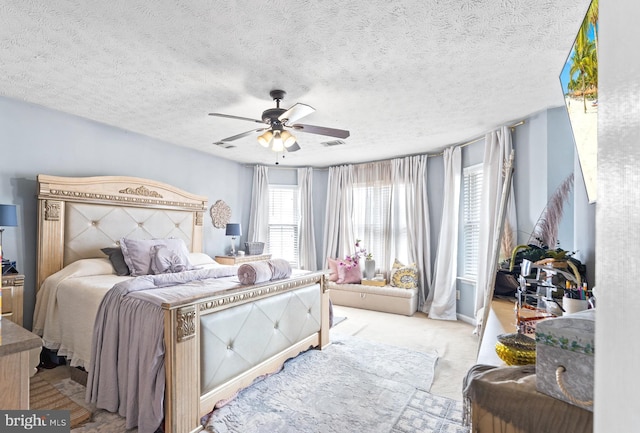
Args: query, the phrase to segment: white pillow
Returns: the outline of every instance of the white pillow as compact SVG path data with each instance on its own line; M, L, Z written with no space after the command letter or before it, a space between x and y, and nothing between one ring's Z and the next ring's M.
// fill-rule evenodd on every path
M193 253L193 252L189 254L189 258L192 265L195 266L210 265L214 265L218 264L213 258L208 255L204 253Z

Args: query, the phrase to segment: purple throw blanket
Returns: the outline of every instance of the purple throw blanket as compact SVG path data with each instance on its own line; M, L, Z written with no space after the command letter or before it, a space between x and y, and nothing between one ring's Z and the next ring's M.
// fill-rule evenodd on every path
M209 286L201 281L236 275L236 267L221 267L220 268L193 270L187 272L140 276L115 285L103 298L97 313L92 344L92 353L88 376L86 399L98 407L117 413L126 418L126 429L137 427L140 433L154 433L164 418L165 369L164 364L164 315L161 306L162 302L175 302L186 296L206 296L229 287L220 284Z

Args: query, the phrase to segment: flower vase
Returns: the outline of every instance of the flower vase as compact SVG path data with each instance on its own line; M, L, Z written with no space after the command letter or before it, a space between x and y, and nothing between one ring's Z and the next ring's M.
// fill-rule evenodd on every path
M366 261L365 259L365 264L364 268L363 277L366 279L373 279L375 275L375 260L371 259L367 259Z

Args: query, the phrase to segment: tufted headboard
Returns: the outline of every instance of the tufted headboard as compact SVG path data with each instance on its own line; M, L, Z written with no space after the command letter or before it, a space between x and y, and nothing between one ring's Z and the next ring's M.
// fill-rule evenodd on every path
M73 262L83 258L106 257L99 249L117 245L118 240L123 237L143 239L175 237L183 239L191 252L202 252L203 215L206 208L207 198L189 193L167 184L135 177L115 176L83 177L79 178L42 175L37 176L38 184L38 234L37 257L37 291L45 278Z

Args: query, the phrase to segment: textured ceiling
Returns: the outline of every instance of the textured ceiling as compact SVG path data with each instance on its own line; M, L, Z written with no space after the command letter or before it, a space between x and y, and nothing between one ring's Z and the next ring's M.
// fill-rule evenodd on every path
M298 122L350 130L351 135L342 146L326 147L320 144L333 138L296 132L301 150L279 159L281 164L322 166L385 159L394 156L438 151L447 146L473 139L498 126L564 103L558 77L590 0L362 0L279 0L275 1L135 0L3 0L0 4L0 95L27 101L240 162L274 164L277 155L259 146L254 135L233 142L237 147L228 150L212 144L220 139L255 128L255 123L207 116L212 111L259 119L263 110L276 106L269 96L270 89L281 88L288 92L281 106L286 108L298 102L313 106L317 111Z

